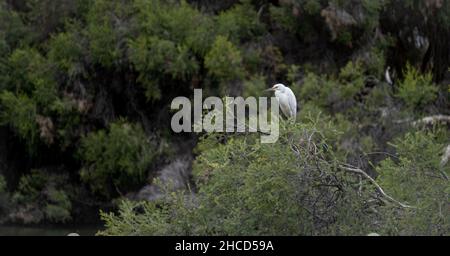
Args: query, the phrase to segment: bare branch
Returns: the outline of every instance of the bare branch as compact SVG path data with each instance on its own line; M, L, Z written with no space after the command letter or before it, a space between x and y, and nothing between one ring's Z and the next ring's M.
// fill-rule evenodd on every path
M412 123L414 126L422 124L426 124L430 125L441 122L442 123L446 123L450 124L450 116L444 115L433 115L435 116L431 116L425 117L419 120Z
M338 166L343 170L355 173L357 173L363 176L371 182L384 197L395 203L404 208L417 208L406 204L400 202L396 200L390 196L386 194L380 185L371 177L365 172L362 170L358 168L349 167L342 165Z
M409 118L395 121L393 122L397 124L410 123L414 126L416 126L421 124L430 125L438 123L445 123L450 124L450 116L446 115L439 114L439 115L428 116L415 121Z

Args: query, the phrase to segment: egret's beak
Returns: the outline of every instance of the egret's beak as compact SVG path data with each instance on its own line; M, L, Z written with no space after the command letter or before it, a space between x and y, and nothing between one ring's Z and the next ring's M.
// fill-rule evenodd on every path
M263 91L268 92L275 91L275 89L271 88L270 88Z

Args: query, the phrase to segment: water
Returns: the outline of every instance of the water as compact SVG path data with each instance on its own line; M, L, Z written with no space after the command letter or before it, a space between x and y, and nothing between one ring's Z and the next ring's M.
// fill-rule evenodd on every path
M70 233L77 233L83 236L93 236L102 228L98 226L69 227L62 226L49 226L37 227L15 226L4 226L0 225L0 236L65 236Z

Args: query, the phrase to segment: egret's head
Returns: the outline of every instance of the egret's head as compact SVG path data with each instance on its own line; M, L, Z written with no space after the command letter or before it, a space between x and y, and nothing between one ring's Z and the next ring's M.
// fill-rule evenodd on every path
M285 88L285 85L281 84L275 84L273 87L265 91L278 91L283 92Z

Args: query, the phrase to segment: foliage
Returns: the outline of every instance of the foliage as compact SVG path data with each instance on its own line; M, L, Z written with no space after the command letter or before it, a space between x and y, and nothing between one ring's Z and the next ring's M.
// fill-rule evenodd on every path
M194 176L197 184L198 192L194 198L182 193L172 194L167 201L148 203L137 203L123 202L118 215L102 213L102 217L106 222L107 229L99 234L108 235L276 235L359 234L367 233L370 228L365 202L370 194L369 185L363 195L358 195L358 191L353 185L353 178L335 169L337 163L330 148L324 146L327 142L312 123L293 126L283 126L280 141L275 144L260 144L257 136L235 137L227 137L227 142L223 145L213 138L202 141L209 147L197 159L194 166ZM316 148L318 155L324 154L328 161L321 161L314 163L317 159L310 152L310 146ZM335 179L338 184L328 183ZM337 202L335 196L341 198ZM308 138L314 139L308 143ZM300 151L293 151L293 147Z
M34 34L35 40L43 40L47 38L50 34L63 26L65 19L72 16L76 12L77 4L78 0L74 1L70 0L62 0L58 2L50 0L29 0L25 3L28 11L26 16L26 20L29 25L34 28L33 32Z
M364 73L363 75L364 70L359 62L353 63L355 62L349 62L346 66L342 68L339 74L339 86L343 86L338 90L341 95L341 99L345 101L346 100L351 100L357 93L361 91L364 86L365 78Z
M448 86L439 84L447 77L449 57L449 1L291 0L276 1L96 0L42 0L0 1L0 128L2 156L8 159L1 171L10 182L6 193L0 193L2 209L0 221L27 223L77 222L76 214L90 208L93 212L138 189L162 166L172 161L172 156L160 152L165 142L179 154L195 153L193 194L178 192L159 202L149 203L125 202L118 215L103 213L109 227L104 234L258 234L359 235L371 231L387 234L448 234L447 215L443 214L446 184L437 177L448 171L437 166L442 147L448 143L448 137L430 127L433 133L419 132L411 123L418 117L448 113ZM171 133L167 126L171 119L170 102L176 96L192 96L193 89L202 88L205 96L270 96L264 89L280 82L292 88L299 102L298 123L292 126L283 124L280 141L273 145L260 145L256 134L210 134L197 141L197 135ZM378 181L392 198L420 207L416 209L403 209L385 198L369 180L342 170L341 165L361 168ZM384 83L386 66L391 66L394 86ZM74 204L81 199L96 203ZM403 69L405 73L395 76L394 72ZM422 47L416 47L417 40L422 41ZM84 193L74 193L74 186Z
M242 40L247 40L251 39L254 40L265 31L264 24L259 21L259 17L253 6L250 3L250 1L245 1L244 4L240 4L236 5L230 9L225 11L221 13L217 16L217 34L221 35L227 38L234 43L238 43Z
M197 72L198 68L198 64L196 60L189 51L188 48L178 46L171 41L158 38L158 37L140 37L135 41L130 41L130 59L140 73L138 80L145 86L147 90L146 94L149 99L156 99L160 98L160 93L159 89L156 85L157 79L164 74L168 75L175 79L185 80Z
M2 111L0 116L0 120L2 124L7 124L11 126L15 130L17 134L22 140L26 141L30 148L33 147L37 139L38 128L36 122L36 105L30 98L25 95L16 96L12 93L8 91L4 91L4 92L0 94L0 100L2 107Z
M253 77L249 80L244 81L244 86L243 84L244 89L243 96L244 98L251 97L263 97L264 95L264 90L266 89L266 85L265 78L264 76L259 75L254 77Z
M336 113L337 111L344 112L350 110L353 105L354 105L357 95L361 92L365 85L365 81L366 77L364 71L360 62L348 62L340 71L337 77L319 76L311 72L307 73L304 79L304 81L299 93L304 101L310 101L317 105Z
M10 56L8 61L11 72L8 82L15 85L13 89L17 91L28 93L32 91L34 86L40 82L48 82L49 79L45 63L45 59L40 52L33 48L24 48L22 49L16 49Z
M213 22L211 18L203 14L184 1L163 1L159 0L153 1L147 1L139 0L134 3L135 8L140 12L137 14L139 28L148 36L156 36L162 39L171 41L182 46L189 48L196 54L203 57L211 44L214 37L211 33Z
M60 33L57 35L52 37L49 43L49 48L48 57L51 63L54 63L59 69L70 77L75 77L76 75L84 73L82 62L84 53L83 46L75 33Z
M432 73L421 74L415 69L411 65L407 65L405 72L405 77L403 81L399 84L399 90L397 94L398 97L403 100L407 107L414 109L417 109L422 107L436 99L438 90L436 86L432 81Z
M47 192L48 202L44 210L46 218L51 221L60 222L66 222L71 220L71 214L70 212L72 207L71 202L65 192L61 190L57 190L53 188Z
M71 214L72 204L68 194L71 190L67 184L67 177L63 175L49 173L44 170L34 170L29 174L21 177L18 188L12 196L17 208L11 214L13 217L18 219L26 224L33 223L38 223L45 220L45 221L57 223L62 223L70 221L72 217Z
M132 11L130 4L125 1L116 1L100 0L98 1L94 1L87 15L87 37L89 40L90 51L94 62L98 63L107 68L112 68L116 65L119 65L125 56L125 42L131 32L132 27L126 27L129 25L128 21Z
M384 213L390 217L386 222L386 226L383 227L386 234L393 235L448 235L450 228L450 185L447 177L450 173L450 168L440 167L440 154L445 145L440 137L443 136L448 138L448 133L437 133L419 131L409 133L395 140L394 145L400 158L396 159L389 158L381 162L377 169L379 175L377 179L387 192L396 198L415 206L415 209L408 209L396 214L393 210Z
M377 169L380 174L377 180L386 192L397 200L414 206L416 208L403 208L383 197L379 198L372 184L339 169L340 161L335 158L333 146L325 139L332 130L317 130L317 122L289 127L283 126L280 141L270 145L259 144L255 136L226 136L226 144L220 143L214 135L206 137L199 146L204 149L195 162L194 174L198 190L195 198L182 192L170 194L165 200L154 202L122 202L118 214L102 213L102 218L106 223L106 229L99 235L288 235L363 235L374 231L384 235L447 235L449 228L449 182L439 171L439 156L444 144L438 143L449 133L443 132L434 133L420 132L410 133L395 141L399 159L389 158L381 162ZM313 154L310 147L317 151ZM450 174L447 167L445 173Z
M140 183L145 179L145 174L153 160L157 155L156 146L147 137L139 124L131 124L121 120L111 124L108 130L100 130L96 132L92 132L82 139L79 154L82 161L85 167L80 172L81 179L90 186L92 190L106 197L111 197L113 192L108 186L109 183L117 190L121 190Z
M216 78L220 81L228 81L241 78L244 74L242 69L240 68L242 65L242 57L240 52L226 37L222 36L218 36L215 41L211 49L208 53L205 58L205 65L208 70L208 73Z

